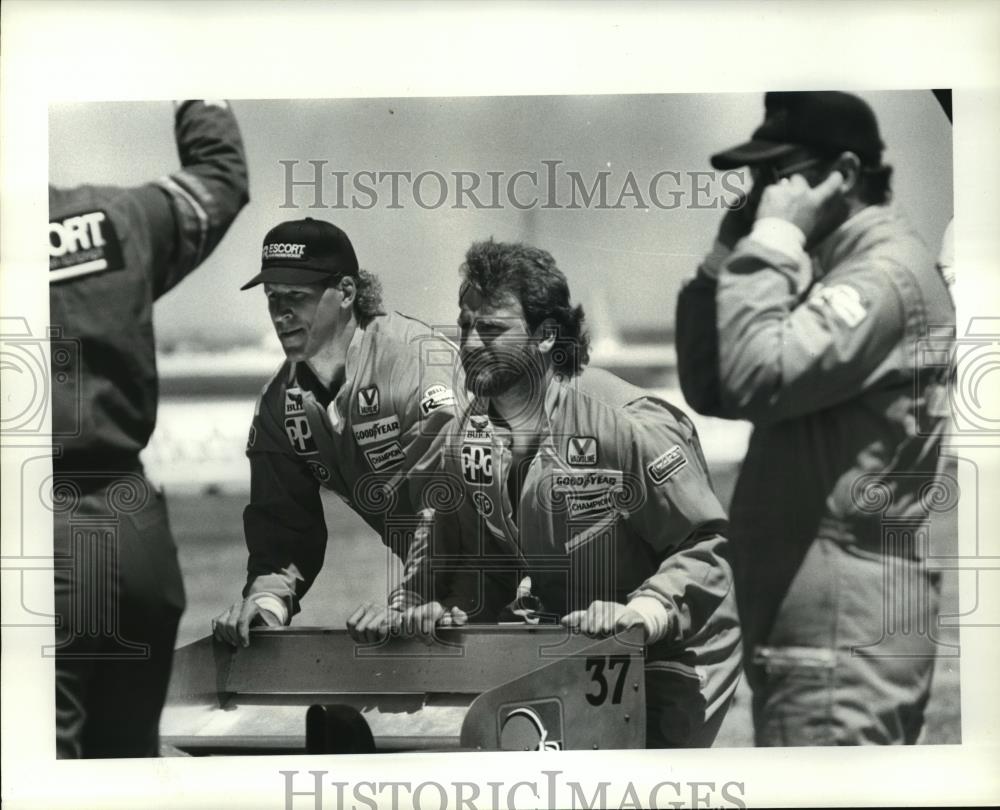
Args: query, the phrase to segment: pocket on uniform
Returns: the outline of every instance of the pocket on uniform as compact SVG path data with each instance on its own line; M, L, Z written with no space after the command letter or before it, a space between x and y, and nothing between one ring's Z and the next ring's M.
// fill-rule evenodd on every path
M779 648L759 647L754 651L753 666L759 668L760 687L755 696L756 745L761 746L803 746L832 745L836 743L833 718L833 695L836 654L833 650L822 648L795 647Z

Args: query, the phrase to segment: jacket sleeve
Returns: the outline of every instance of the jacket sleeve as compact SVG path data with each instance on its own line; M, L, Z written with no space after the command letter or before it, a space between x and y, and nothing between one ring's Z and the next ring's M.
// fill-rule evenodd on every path
M647 628L655 628L647 642L683 643L700 630L728 597L732 588L732 572L727 557L726 516L713 491L695 431L685 416L678 420L659 403L643 399L626 406L629 416L621 439L630 498L635 498L635 506L630 510L629 521L658 563L657 571L629 594L629 605L646 619Z
M697 412L706 415L723 416L719 382L719 364L716 302L717 280L701 272L684 285L678 297L675 321L675 342L680 387L688 404Z
M846 269L835 282L814 284L804 294L797 289L800 271L795 260L748 237L740 242L721 270L716 298L718 339L720 415L744 417L758 423L776 421L827 408L872 386L879 380L880 365L903 338L904 314L900 297L891 280L893 268L884 260Z
M151 269L154 298L158 298L171 289L211 254L249 198L247 168L243 144L235 117L225 101L184 101L178 106L175 116L175 136L182 168L168 176L133 191L133 199L145 213L148 222L151 242Z
M266 403L261 403L254 418L247 450L251 468L251 485L250 502L244 511L244 529L248 551L247 582L243 592L244 597L267 595L278 598L285 608L280 617L286 624L300 608L299 602L311 586L322 567L327 543L327 532L319 487L308 467L292 453L277 421L267 409Z

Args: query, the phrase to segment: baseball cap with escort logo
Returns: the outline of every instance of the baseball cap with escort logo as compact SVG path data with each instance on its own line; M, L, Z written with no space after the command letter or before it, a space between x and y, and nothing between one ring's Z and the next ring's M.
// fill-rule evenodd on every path
M854 152L865 166L879 165L884 147L873 110L862 99L848 93L833 91L797 91L793 92L770 92L765 95L765 121L753 132L752 140L711 156L711 163L714 168L722 170L769 161L788 153L799 147L805 147L832 157L846 151Z
M240 288L245 290L265 282L292 284L303 284L327 282L345 275L357 276L359 269L356 254L348 237L341 229L328 222L307 217L301 220L287 221L276 226L268 232L263 241L261 272Z

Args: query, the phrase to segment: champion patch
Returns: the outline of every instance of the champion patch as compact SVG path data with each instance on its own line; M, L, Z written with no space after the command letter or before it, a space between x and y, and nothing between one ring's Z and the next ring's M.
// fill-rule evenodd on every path
M324 484L330 480L331 474L329 470L321 463L314 461L309 461L307 463L315 478Z
M370 449L364 452L370 465L374 471L380 471L384 469L398 465L405 460L405 455L399 443L393 442L386 446Z
M657 484L662 484L687 465L687 460L679 445L675 445L652 461L647 467L647 472L651 480Z
M286 390L285 395L285 415L289 416L301 414L305 412L304 408L302 392L300 388L291 388Z
M380 410L380 394L377 386L371 386L360 390L357 397L358 405L358 411L361 416L377 416Z
M615 490L607 490L597 493L591 493L568 495L566 501L569 521L582 520L612 514L617 508L617 499Z
M461 452L461 459L464 481L473 484L489 485L493 483L492 456L492 446L486 445L463 445Z
M122 270L125 266L118 236L111 221L104 210L80 212L49 223L49 257L50 265L49 282L57 282L84 275L108 271Z
M596 438L583 436L579 437L569 437L567 445L567 451L566 456L568 464L572 466L596 466L598 462L598 446Z
M437 384L430 387L425 391L420 403L421 413L425 416L442 407L447 406L451 406L455 404L455 398L452 390L441 384Z
M473 494L473 502L478 512L484 517L489 518L493 513L495 508L492 500L487 494L481 491L478 491Z
M393 415L385 418L359 424L352 427L353 434L358 445L363 446L398 437L400 433L400 424L398 416Z

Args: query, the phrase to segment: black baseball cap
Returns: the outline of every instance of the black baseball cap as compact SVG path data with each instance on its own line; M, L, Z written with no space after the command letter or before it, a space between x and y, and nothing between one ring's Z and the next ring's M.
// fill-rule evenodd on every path
M846 151L856 153L864 165L878 166L884 147L874 113L862 99L848 93L833 91L798 91L794 92L770 92L765 95L765 121L753 132L752 140L711 156L711 165L716 169L722 170L769 161L788 153L799 147L806 147L832 157Z
M354 249L346 233L331 223L307 217L301 220L287 221L276 226L269 231L263 240L261 272L240 288L245 290L265 282L292 284L303 284L327 282L345 275L357 277L359 266Z

